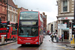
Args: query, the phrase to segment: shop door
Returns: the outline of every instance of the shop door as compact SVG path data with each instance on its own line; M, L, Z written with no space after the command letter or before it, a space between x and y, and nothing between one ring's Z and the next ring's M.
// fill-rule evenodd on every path
M69 39L69 35L68 31L64 31L64 39Z

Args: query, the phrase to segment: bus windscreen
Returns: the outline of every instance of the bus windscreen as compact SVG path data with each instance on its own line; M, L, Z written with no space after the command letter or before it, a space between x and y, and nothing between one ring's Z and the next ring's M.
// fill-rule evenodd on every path
M34 37L38 36L38 27L20 27L19 30L19 36L22 37Z
M26 12L21 12L20 15L20 20L24 20L22 19L26 20L30 20L33 19L38 20L38 12L28 11L24 11Z

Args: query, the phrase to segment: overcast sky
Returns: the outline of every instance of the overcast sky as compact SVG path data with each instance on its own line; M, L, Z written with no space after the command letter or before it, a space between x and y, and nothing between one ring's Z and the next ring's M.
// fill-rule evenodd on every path
M45 12L45 13L47 16L47 24L51 22L56 21L58 19L56 18L58 11L57 13L58 9L57 11L57 5L56 0L13 0L16 5L18 5L18 7L23 7L29 10L37 10L41 12L41 13L44 12Z

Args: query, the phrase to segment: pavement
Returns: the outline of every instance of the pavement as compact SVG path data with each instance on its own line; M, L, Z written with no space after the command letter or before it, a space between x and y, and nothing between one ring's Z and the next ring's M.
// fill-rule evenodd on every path
M56 43L55 39L54 42L51 41L50 36L46 35L43 40L43 42L40 46L34 45L29 45L21 46L21 44L17 44L17 42L11 43L6 45L0 46L0 50L75 50L75 48L67 47L64 45L69 43L68 42L64 43L66 42L60 42Z
M71 47L75 48L75 44L66 44L66 47Z
M75 44L70 44L70 41L68 40L63 40L63 42L59 40L58 44L59 43L63 44L67 47L70 47L75 48ZM57 43L55 39L54 38L54 43Z
M3 45L0 40L0 46L9 44L14 42L16 41L6 41L8 42L5 41Z

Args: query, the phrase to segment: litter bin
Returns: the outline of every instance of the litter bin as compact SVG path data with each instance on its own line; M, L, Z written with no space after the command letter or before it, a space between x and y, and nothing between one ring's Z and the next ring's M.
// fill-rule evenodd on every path
M4 44L5 42L5 37L3 36L1 36L1 44Z

